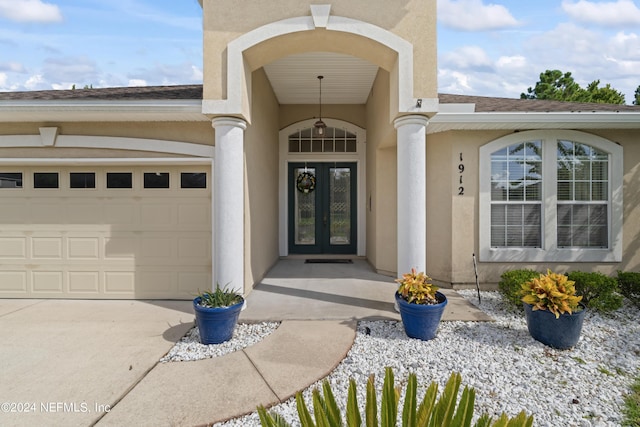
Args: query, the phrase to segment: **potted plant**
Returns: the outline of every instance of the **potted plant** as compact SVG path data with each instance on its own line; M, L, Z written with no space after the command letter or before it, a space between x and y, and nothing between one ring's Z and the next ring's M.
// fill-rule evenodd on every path
M230 340L232 337L239 315L244 303L244 298L235 291L227 288L221 288L216 284L216 289L212 291L201 292L193 301L193 304L196 317L196 324L198 328L200 336L200 340L202 344L218 344Z
M418 272L412 268L411 272L405 274L400 278L395 281L400 284L395 295L396 303L400 312L405 332L409 337L416 338L423 340L429 340L434 338L447 301L446 296L437 290L440 289L432 284L432 279L423 272Z
M534 339L554 348L561 349L567 349L576 345L579 339L586 310L585 306L581 302L582 296L576 296L575 282L570 280L565 275L552 272L548 269L546 274L542 274L522 284L521 296L524 307L527 325L530 334Z

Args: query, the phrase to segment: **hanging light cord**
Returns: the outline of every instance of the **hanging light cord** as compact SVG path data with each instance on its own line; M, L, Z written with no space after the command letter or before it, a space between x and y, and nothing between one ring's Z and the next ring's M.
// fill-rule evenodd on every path
M317 77L319 80L319 120L322 121L322 81L323 77L324 76L320 75Z

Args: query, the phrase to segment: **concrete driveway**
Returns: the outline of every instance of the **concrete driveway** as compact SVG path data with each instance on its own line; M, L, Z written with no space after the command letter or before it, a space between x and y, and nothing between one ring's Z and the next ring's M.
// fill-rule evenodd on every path
M0 298L0 426L27 426L42 425L87 426L96 422L125 395L157 364L159 359L192 327L194 317L190 301L15 300Z

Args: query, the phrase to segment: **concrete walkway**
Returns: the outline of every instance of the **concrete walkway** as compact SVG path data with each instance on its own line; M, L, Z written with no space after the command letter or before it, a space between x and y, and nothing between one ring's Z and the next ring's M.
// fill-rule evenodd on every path
M305 264L299 260L285 260L278 263L249 296L240 321L282 320L280 327L262 342L226 356L194 362L157 363L160 358L193 326L193 310L190 301L6 300L0 301L0 403L5 402L0 413L0 426L58 425L73 426L101 425L110 426L187 426L209 424L253 411L260 404L267 406L286 400L297 392L329 374L348 352L353 342L358 319L400 318L393 308L393 279L373 273L364 260L350 265ZM446 290L449 301L445 320L491 320L452 291Z

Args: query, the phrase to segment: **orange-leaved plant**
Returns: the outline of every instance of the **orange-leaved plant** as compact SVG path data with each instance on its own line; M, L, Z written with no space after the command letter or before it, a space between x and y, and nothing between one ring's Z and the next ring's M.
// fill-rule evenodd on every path
M409 303L420 304L427 304L431 305L436 304L439 302L436 297L436 292L440 289L431 283L432 279L423 272L418 272L413 267L410 273L403 274L402 278L394 280L399 283L398 293Z
M567 313L571 314L579 308L579 303L582 299L582 296L576 296L575 282L568 279L566 275L551 272L551 270L547 270L547 274L542 274L538 277L524 283L521 288L522 301L533 306L533 310L547 310L551 312L558 318L562 314Z

